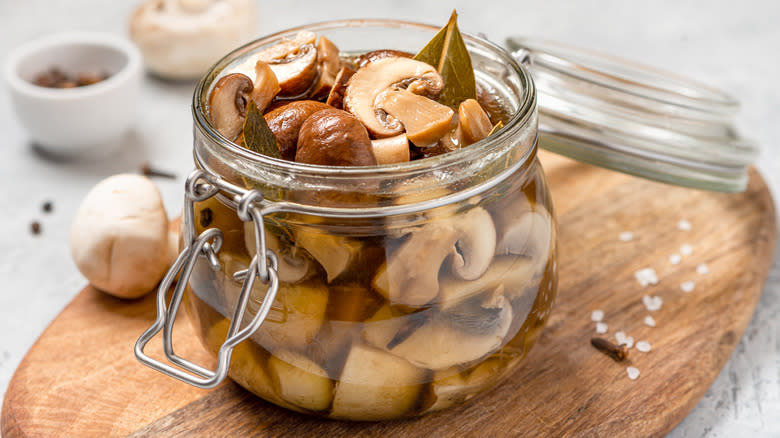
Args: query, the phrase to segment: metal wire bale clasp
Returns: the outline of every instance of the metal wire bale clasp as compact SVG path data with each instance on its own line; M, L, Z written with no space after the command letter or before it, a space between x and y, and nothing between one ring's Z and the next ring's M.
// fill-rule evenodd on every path
M180 254L161 282L157 294L157 316L153 325L142 334L135 345L135 355L140 362L169 376L203 389L213 388L223 381L227 375L233 349L257 330L264 321L270 311L278 290L278 261L275 253L266 248L262 205L264 196L255 190L248 191L223 181L200 170L196 170L188 177L185 188L184 222L186 247ZM216 228L208 228L195 238L194 203L204 201L220 192L231 194L238 207L238 217L245 222L252 221L254 226L257 252L252 259L248 268L233 274L235 279L243 282L237 305L233 313L227 336L218 353L216 370L212 371L179 356L174 352L172 336L174 323L187 285L199 256L206 258L214 271L221 269L217 256L223 241L222 231ZM268 286L261 306L248 325L241 327L246 307L256 278ZM143 352L147 344L159 331L163 332L163 348L168 364L152 358ZM179 278L168 304L167 294L178 274Z

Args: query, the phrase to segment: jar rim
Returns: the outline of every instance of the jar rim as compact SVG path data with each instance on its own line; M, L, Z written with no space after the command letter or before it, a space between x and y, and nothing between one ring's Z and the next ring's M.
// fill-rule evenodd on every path
M192 109L195 126L206 138L232 153L250 162L265 166L279 172L305 172L307 176L341 176L345 177L388 176L395 176L452 165L481 156L499 148L516 135L531 119L536 107L536 90L530 73L504 48L484 38L466 33L461 33L467 45L483 48L500 58L519 78L525 91L519 100L519 105L505 125L490 137L463 148L437 156L400 163L368 166L331 166L300 163L275 158L254 152L240 146L229 140L215 129L206 114L205 97L212 83L216 80L227 65L241 55L302 31L316 32L333 28L358 27L412 28L437 32L441 27L428 24L401 20L381 19L347 19L323 21L290 28L256 39L232 51L216 62L200 80L193 94ZM535 156L536 148L531 147L524 151L518 161L525 163Z

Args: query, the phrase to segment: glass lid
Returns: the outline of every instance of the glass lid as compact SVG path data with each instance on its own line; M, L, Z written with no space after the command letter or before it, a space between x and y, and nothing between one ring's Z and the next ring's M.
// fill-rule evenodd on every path
M509 37L506 44L513 56L531 71L538 93L540 147L591 164L666 183L715 191L732 192L743 191L748 183L747 171L758 155L757 147L739 135L732 122L740 104L728 94L679 76L602 54L558 43Z

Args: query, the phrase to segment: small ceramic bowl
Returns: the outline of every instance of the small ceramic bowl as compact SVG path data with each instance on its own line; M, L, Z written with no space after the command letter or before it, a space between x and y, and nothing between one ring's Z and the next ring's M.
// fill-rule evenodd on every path
M26 43L12 51L7 59L5 74L18 119L26 129L33 142L48 152L60 155L79 155L99 148L103 151L110 150L118 144L118 139L132 124L136 111L136 104L142 81L142 62L140 52L132 43L118 36L104 33L68 32L49 35ZM51 88L35 85L33 81L36 76L54 67L70 75L82 73L109 74L108 78L91 85L72 88Z

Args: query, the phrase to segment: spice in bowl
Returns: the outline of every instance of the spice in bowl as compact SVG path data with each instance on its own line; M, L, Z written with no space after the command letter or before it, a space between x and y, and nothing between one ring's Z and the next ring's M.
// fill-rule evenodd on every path
M81 72L69 75L57 67L53 67L35 76L32 83L38 86L50 88L73 88L87 86L103 81L110 76L104 72Z

